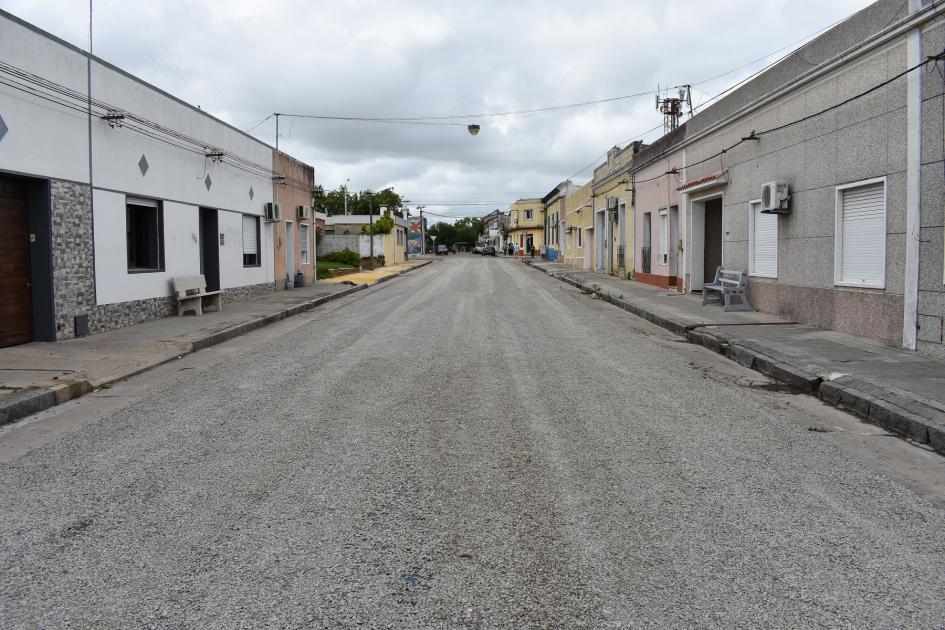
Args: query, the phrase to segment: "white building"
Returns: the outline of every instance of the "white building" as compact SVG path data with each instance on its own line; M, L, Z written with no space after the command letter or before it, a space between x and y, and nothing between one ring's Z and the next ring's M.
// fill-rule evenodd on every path
M6 306L0 307L0 346L34 340L54 340L135 323L174 313L170 283L174 276L205 274L209 289L221 288L226 299L272 291L274 278L271 229L262 216L273 195L272 147L115 67L19 19L0 10L0 181L0 233L10 236L0 253ZM88 66L91 70L92 114L88 115Z

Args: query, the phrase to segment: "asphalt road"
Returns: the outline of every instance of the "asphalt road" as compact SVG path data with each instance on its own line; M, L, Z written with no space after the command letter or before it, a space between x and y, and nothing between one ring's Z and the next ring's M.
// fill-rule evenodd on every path
M938 494L945 479L939 458L808 399L753 388L751 373L512 260L452 257L221 349L206 351L0 433L0 628L64 627L253 628L342 627L942 627L945 622L945 517Z

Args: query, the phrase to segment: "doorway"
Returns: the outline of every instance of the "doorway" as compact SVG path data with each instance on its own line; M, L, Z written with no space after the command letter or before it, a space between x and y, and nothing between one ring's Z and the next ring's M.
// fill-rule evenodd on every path
M697 199L691 202L689 250L687 261L690 266L690 291L701 292L704 284L712 282L717 268L722 264L723 257L722 222L722 197L718 195L710 198Z
M651 249L652 245L651 241L652 237L652 212L645 212L643 215L642 240L641 263L641 272L649 274L651 271L652 251Z
M291 287L291 282L295 273L294 256L294 223L290 221L285 221L285 239L286 275L290 284L286 284Z
M583 270L593 270L593 268L595 257L595 251L594 228L585 228L584 243L584 259Z
M216 209L205 208L201 207L199 211L200 253L200 272L204 277L206 284L207 291L220 291L219 241L218 213Z
M32 282L30 248L29 201L27 186L24 182L11 179L0 179L0 294L3 298L0 302L0 348L33 341L33 323Z
M669 210L669 227L670 231L669 238L670 238L668 255L669 269L669 273L670 277L675 278L680 275L679 268L679 257L680 253L679 238L679 217L678 206L671 206Z
M703 260L703 278L706 283L713 283L717 268L722 265L722 198L717 198L705 202L705 220Z

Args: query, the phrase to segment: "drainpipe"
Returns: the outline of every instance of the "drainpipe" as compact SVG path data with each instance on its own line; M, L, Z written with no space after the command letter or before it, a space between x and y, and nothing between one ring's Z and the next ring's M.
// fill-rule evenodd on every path
M917 327L920 241L921 141L921 104L922 72L915 71L907 74L907 159L906 182L906 253L904 287L903 336L903 347L910 350L915 350L917 346ZM911 67L920 63L922 52L921 28L917 27L907 35L907 67ZM909 14L912 15L921 9L921 0L909 0Z

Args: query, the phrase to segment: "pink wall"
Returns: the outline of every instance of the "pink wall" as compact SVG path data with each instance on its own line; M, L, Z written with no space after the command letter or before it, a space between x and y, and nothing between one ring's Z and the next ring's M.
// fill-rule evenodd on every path
M650 273L665 276L670 275L670 265L659 265L657 261L659 210L672 206L680 206L678 188L683 170L683 151L678 151L665 158L659 160L634 174L635 189L634 204L634 272L642 272L642 249L644 241L644 213L651 213L651 242L652 253ZM678 174L663 175L674 167L678 170ZM683 215L684 209L679 207L679 214ZM670 241L670 250L674 248L674 243Z

